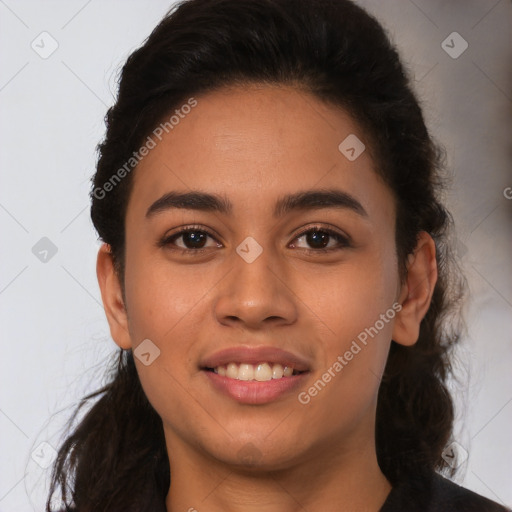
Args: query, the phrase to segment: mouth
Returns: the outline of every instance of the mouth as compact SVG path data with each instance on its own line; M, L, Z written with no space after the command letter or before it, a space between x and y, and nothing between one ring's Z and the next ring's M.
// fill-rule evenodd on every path
M252 381L263 382L290 377L304 373L306 371L300 371L288 365L283 366L281 363L261 362L257 364L229 362L228 364L216 366L215 368L210 368L206 367L201 369L212 372L221 376L242 381Z
M242 347L227 349L219 352L201 362L199 368L206 377L214 390L241 403L248 404L264 404L275 400L289 393L304 383L304 379L311 370L310 364L306 359L286 351L271 347L255 347L242 346Z

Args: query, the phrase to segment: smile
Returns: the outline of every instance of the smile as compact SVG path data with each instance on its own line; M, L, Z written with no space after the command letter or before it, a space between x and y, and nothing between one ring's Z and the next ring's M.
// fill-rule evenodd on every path
M284 366L278 363L264 362L256 364L243 363L239 364L232 362L225 365L220 365L214 368L207 368L207 370L212 371L220 376L243 381L256 381L261 382L290 377L302 373L291 366Z
M312 369L311 362L303 356L271 346L258 346L238 345L218 351L204 358L199 364L199 369L206 378L211 390L240 403L253 405L269 403L287 395L291 396L292 392L303 386Z

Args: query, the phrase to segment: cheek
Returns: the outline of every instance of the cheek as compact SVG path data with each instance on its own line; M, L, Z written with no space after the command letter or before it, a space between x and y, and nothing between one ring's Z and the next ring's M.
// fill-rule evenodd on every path
M188 394L184 389L184 384L196 368L191 356L194 352L194 346L204 330L197 318L206 318L201 312L202 303L201 299L207 291L206 279L196 281L190 272L170 272L168 265L147 259L141 264L134 257L126 266L126 288L129 329L134 348L144 340L149 339L158 349L158 355L150 365L145 365L135 356L135 360L141 384L149 401L162 418L172 417L174 411L183 409Z
M365 251L353 256L341 265L312 273L302 272L297 283L299 289L298 296L304 299L305 303L316 316L333 338L339 340L336 348L340 349L347 340L353 339L366 328L374 325L376 321L392 307L398 294L398 281L397 262L393 247L382 249L382 243L379 249ZM382 329L386 335L392 330L390 321Z
M194 287L194 279L182 272L169 272L168 266L151 258L142 259L132 253L132 259L126 263L125 280L129 331L135 357L137 353L136 347L144 340L150 340L157 348L154 353L158 355L148 367L135 358L140 378L150 401L154 390L160 389L166 393L176 385L176 381L182 380L184 374L190 371L192 363L188 354L199 336L200 325L193 321L195 308L200 308L204 284Z
M197 271L188 269L184 271L171 271L169 263L164 260L149 256L149 257L134 255L131 261L127 261L126 270L126 291L130 328L133 342L137 343L137 338L146 337L154 340L164 345L168 344L174 333L182 329L182 324L193 311L207 291L208 287L208 278L202 274L200 279Z
M330 274L328 279L319 280L317 276L307 278L308 286L303 288L304 294L308 293L315 310L319 312L320 323L326 326L319 344L322 348L316 378L328 382L324 387L320 382L314 389L304 390L308 395L316 415L326 421L337 422L336 418L352 416L355 420L376 397L389 348L396 311L393 307L397 294L398 273L394 246L381 243L378 249L367 251ZM325 407L325 401L330 405Z

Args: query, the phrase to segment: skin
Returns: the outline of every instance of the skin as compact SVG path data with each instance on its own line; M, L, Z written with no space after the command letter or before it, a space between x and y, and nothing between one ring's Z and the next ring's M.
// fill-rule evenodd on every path
M392 488L377 464L374 437L377 392L391 341L412 346L418 337L420 323L429 306L437 277L434 241L425 233L421 233L414 254L409 257L407 279L400 283L395 243L395 205L392 193L375 172L369 147L352 163L341 154L337 147L350 133L365 141L364 133L345 111L288 86L254 85L221 90L197 97L198 105L141 161L136 170L126 218L125 303L107 244L98 253L97 274L113 340L124 349L134 349L145 339L150 339L162 352L148 367L135 358L144 391L162 419L173 481L166 501L167 511L252 511L345 510L378 511ZM216 391L199 367L200 361L218 350L239 345L257 346L271 345L303 356L311 365L302 388L265 405L244 405ZM281 218L271 216L276 200L286 194L320 188L343 190L357 199L365 209L367 217L346 208L320 208L290 212ZM166 192L194 190L224 195L234 204L232 214L171 208L147 218L146 210ZM299 403L296 392L307 390L347 351L358 334L374 324L396 302L402 309L308 404ZM180 254L178 249L190 247L181 236L173 245L157 246L160 239L193 224L217 234L207 240L205 253L193 256ZM350 244L329 253L319 253L300 232L317 225L350 237ZM248 235L254 238L264 251L254 262L248 264L235 250ZM252 462L241 456L249 451ZM331 237L329 247L339 246Z

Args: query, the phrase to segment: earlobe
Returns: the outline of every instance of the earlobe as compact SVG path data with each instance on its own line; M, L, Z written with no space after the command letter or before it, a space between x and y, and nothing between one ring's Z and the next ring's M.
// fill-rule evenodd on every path
M104 243L100 248L98 252L96 269L98 282L106 315L110 328L111 335L117 345L123 349L131 349L131 344L128 329L127 315L122 292L121 284L115 270L112 256L109 245Z
M399 300L402 308L396 316L392 337L395 342L405 346L413 346L419 338L420 325L429 308L437 279L437 267L435 242L429 234L423 231L419 235L415 250L409 257L407 264L407 275L401 290Z

